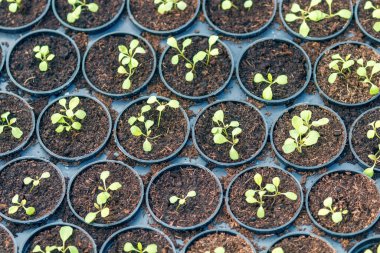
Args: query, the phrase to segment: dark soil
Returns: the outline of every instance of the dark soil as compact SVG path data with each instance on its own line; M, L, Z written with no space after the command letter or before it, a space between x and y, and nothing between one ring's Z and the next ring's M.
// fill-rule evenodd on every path
M354 174L350 172L344 173L336 173L328 175L322 178L312 189L309 196L309 207L313 216L320 225L332 231L342 233L350 233L359 231L369 226L378 217L380 210L380 195L377 189L375 182L369 178L361 174ZM323 201L328 197L333 198L333 207L337 207L337 210L348 210L348 214L343 216L343 221L336 225L332 220L330 215L324 217L322 216L318 216L318 212L323 206Z
M67 18L67 14L73 11L72 6L65 0L54 0L56 5L57 12L61 19L67 23L74 27L83 28L95 28L103 25L107 23L113 19L117 15L121 8L124 0L87 0L86 3L94 3L98 4L99 8L97 12L95 13L88 11L88 9L83 9L79 19L74 23L68 23Z
M208 108L197 121L195 127L195 132L197 144L202 151L208 157L217 161L227 163L243 161L255 156L265 140L266 131L263 119L259 113L254 109L242 103L230 102L223 102ZM235 148L239 154L239 159L235 161L231 160L229 153L231 147L228 143L220 145L214 143L213 139L213 135L211 132L212 128L215 126L212 120L214 113L219 110L223 110L225 118L224 120L226 124L232 121L239 121L242 132L238 137L240 142L235 147Z
M154 214L162 221L169 225L179 227L190 227L201 223L207 220L217 209L221 192L220 191L216 180L210 173L200 168L187 166L168 171L160 176L152 185L149 193L149 202ZM197 193L197 197L192 197L187 199L185 204L177 210L178 203L172 205L169 201L170 197L175 196L183 199L190 191L194 191Z
M19 161L10 165L0 172L0 211L4 214L14 219L21 220L35 220L48 214L56 208L58 203L60 200L64 186L61 178L57 171L48 163L42 161L32 160L25 160ZM36 210L35 214L31 216L26 215L23 209L19 209L15 214L8 214L8 209L13 205L11 201L16 194L19 194L19 201L24 199L27 200L26 206L28 207L33 206ZM40 180L40 185L36 187L31 191L32 185L25 185L23 181L25 177L38 178L45 172L50 172L50 178Z
M182 57L177 65L173 65L171 62L171 58L179 52L176 49L170 48L165 55L162 64L162 69L163 75L166 81L175 91L188 96L202 96L210 94L218 90L227 81L231 71L231 60L226 48L224 48L222 44L216 43L213 48L219 48L219 55L210 58L210 62L208 66L203 63L198 63L196 67L194 79L191 83L185 80L186 73L189 71L185 66L186 62ZM201 50L205 50L208 49L208 38L204 37L192 37L192 44L185 49L185 56L190 59ZM184 39L177 41L180 46L184 40Z
M272 247L272 250L277 247L281 247L284 251L284 252L299 253L306 253L304 252L313 253L335 253L336 251L328 244L324 241L312 236L301 235L303 236L294 236L286 238L282 240L278 243Z
M288 161L295 164L308 167L321 165L327 163L340 152L341 147L345 145L345 132L342 124L334 114L320 107L307 105L301 105L283 114L277 122L274 128L273 136L274 144L278 152ZM330 122L326 125L318 127L311 127L312 130L316 130L320 135L318 142L314 145L302 148L302 153L300 153L296 150L290 154L285 154L282 149L283 144L287 138L290 138L289 131L294 129L291 123L292 118L295 116L299 116L303 110L310 110L312 113L311 121L315 121L324 118L328 118Z
M239 9L233 8L229 10L223 10L221 7L221 0L208 0L206 8L209 19L218 27L222 30L233 33L241 34L253 32L260 29L263 26L270 20L273 14L274 8L274 0L254 0L252 8L248 11L244 6L244 1L235 1L234 3ZM255 15L259 13L261 15Z
M284 85L275 84L271 86L273 94L273 100L285 99L298 92L304 85L306 81L308 68L307 64L307 60L302 52L294 46L288 43L280 41L268 40L252 46L244 55L239 67L239 74L242 82L249 91L255 95L262 98L262 91L269 85L264 82L258 84L253 81L256 74L260 73L267 79L268 72L272 74L274 80L281 75L286 75L288 78L288 84Z
M123 113L118 124L117 133L117 138L124 149L131 155L140 159L147 160L156 160L164 158L172 154L182 145L185 140L188 126L185 118L183 112L179 109L166 108L162 115L160 126L158 128L158 120L159 114L157 110L155 110L157 104L155 104L150 111L144 114L145 118L156 122L152 128L152 136L161 136L150 141L153 148L151 152L145 152L143 149L143 144L146 138L133 136L130 130L131 127L128 122L128 119L133 116L137 116L143 106L147 104L146 101L141 101L137 104L134 104L125 111ZM144 131L144 123L138 122L134 124Z
M0 114L7 112L12 113L8 116L8 120L12 120L10 119L15 118L18 120L11 126L19 127L23 134L21 138L17 139L12 136L10 127L4 128L4 132L0 136L0 154L10 151L15 149L27 140L28 136L32 130L33 125L32 116L32 110L25 102L14 96L8 95L9 94L0 93L0 107L1 109Z
M39 130L42 142L49 150L58 155L66 157L77 157L87 155L93 152L99 148L105 140L107 138L109 121L107 115L102 106L92 99L80 97L80 104L75 110L83 109L87 114L84 120L81 120L82 128L81 130L72 130L68 132L57 133L55 130L58 126L58 124L54 125L51 122L51 116L55 113L59 112L62 108L58 103L58 101L47 109L42 117ZM67 102L73 97L67 97Z
M96 197L100 192L97 187L104 185L100 178L100 174L104 171L110 171L110 176L106 181L108 188L113 182L118 182L123 186L119 190L110 192L111 196L107 205L110 209L110 215L103 219L99 214L94 222L101 223L113 223L119 221L128 216L136 209L142 194L140 187L139 180L135 174L129 168L117 163L108 162L106 163L96 164L92 166L85 171L78 175L72 185L70 196L71 201L74 209L81 217L85 218L88 213L97 211L94 207L94 203L96 203Z
M357 69L360 65L356 63L351 68L351 73L347 74L347 78L340 74L334 84L328 83L328 78L333 72L328 66L331 61L332 61L331 56L338 53L344 58L351 53L351 59L357 60L363 58L365 63L370 60L378 62L380 61L380 55L372 49L365 46L349 44L345 44L333 49L328 52L324 56L319 62L317 70L317 78L318 84L321 89L326 95L335 100L340 102L352 104L365 102L372 98L370 91L370 85L363 83L356 73ZM380 83L380 74L375 74L372 79L372 82L377 85ZM371 73L369 69L367 73Z
M65 84L73 75L77 67L77 54L75 48L71 43L71 42L62 36L50 33L39 33L26 38L17 45L12 52L10 58L10 70L15 80L24 87L34 91L48 91L53 90ZM39 69L40 60L36 58L32 48L38 45L42 46L47 45L49 46L50 53L55 55L54 59L48 63L48 70L42 73Z
M187 6L185 10L181 11L176 9L164 14L159 14L157 10L159 5L154 4L154 1L146 0L130 0L130 9L133 16L136 21L141 25L149 29L157 31L168 31L176 29L186 24L193 18L196 13L198 2L198 0L186 0Z
M358 16L359 20L366 32L376 38L380 38L380 34L373 29L374 24L377 22L379 22L379 20L375 18L373 18L372 14L374 10L372 9L366 10L364 9L365 3L368 1L362 0L360 3L358 11ZM371 0L371 1L375 7L378 6L380 6L380 1L378 0Z
M0 226L0 252L5 253L10 253L14 252L15 248L15 246L11 237L8 233L8 232L3 229Z
M250 227L259 228L273 228L281 226L287 223L292 219L299 208L301 203L301 199L297 183L290 176L278 169L274 169L269 167L257 169L245 173L238 178L232 186L230 190L229 203L232 213L242 222ZM265 203L264 207L266 215L264 219L257 218L256 214L259 205L249 204L246 201L245 192L250 189L257 190L261 189L254 182L253 178L256 173L260 173L263 178L263 187L268 183L272 184L272 179L275 177L279 177L281 181L279 188L279 191L283 193L288 192L296 193L298 197L296 201L290 200L283 195L272 198L268 197L264 199Z
M121 65L118 60L119 53L118 46L120 45L124 45L128 47L131 41L137 38L132 36L114 35L102 39L94 44L91 48L87 56L85 70L90 81L99 89L108 93L121 94L129 93L134 90L142 86L148 79L154 69L154 57L148 46L140 39L140 46L144 48L146 52L145 54L136 54L135 58L139 63L135 73L131 78L132 85L129 91L122 88L122 85L127 76L125 75L118 74L117 69Z
M318 22L311 21L307 21L310 31L308 35L310 37L324 37L335 34L342 29L346 25L349 20L342 18L336 15L335 17L322 20ZM332 8L332 13L336 13L340 10L345 9L350 10L350 0L337 0L333 1ZM290 0L283 0L283 13L284 21L286 15L290 12L292 5L296 1ZM327 14L329 13L329 9L328 5L324 0L320 4L312 8L311 10L319 10ZM291 23L287 22L287 24L294 32L299 33L299 29L302 22L302 20L297 20ZM301 9L307 9L310 4L310 0L297 0L296 2L300 5Z
M48 0L29 0L27 1L23 1L20 9L15 13L11 13L8 8L9 4L7 1L2 1L0 4L0 26L9 27L18 27L26 25L30 23L39 17L44 11L46 7Z

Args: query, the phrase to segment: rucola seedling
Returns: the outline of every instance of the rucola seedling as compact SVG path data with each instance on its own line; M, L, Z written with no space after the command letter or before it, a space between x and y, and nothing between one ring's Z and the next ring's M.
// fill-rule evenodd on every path
M375 7L374 5L371 1L367 1L365 4L364 9L367 10L373 10L372 15L372 17L376 19L380 19L380 6L376 5ZM380 32L380 22L376 22L373 26L373 28L376 32Z
M90 12L95 13L99 10L99 8L98 4L94 3L87 3L87 0L67 0L68 2L72 7L72 12L68 13L67 16L67 21L70 23L74 23L79 19L82 12L86 7Z
M336 72L334 72L329 76L328 81L332 85L336 80L339 75L341 75L345 77L343 78L347 78L347 73L351 73L351 72L350 68L355 64L355 60L351 59L351 54L348 55L343 58L343 57L338 54L334 54L333 56L332 54L332 60L334 60L329 63L329 68Z
M165 14L170 12L173 10L177 9L181 11L185 10L187 7L187 5L185 1L181 0L154 0L154 3L159 6L158 7L157 11L161 14Z
M55 55L51 53L50 52L49 46L45 45L46 46L37 46L33 48L33 52L35 52L35 58L39 59L41 61L39 64L39 70L42 72L46 72L48 69L48 62L52 61L55 57Z
M51 121L53 125L58 124L59 124L55 131L58 133L62 133L65 129L68 132L72 130L72 129L76 130L80 130L82 128L82 124L76 120L83 120L86 116L86 112L82 110L78 110L74 112L74 109L78 107L80 100L78 97L74 97L70 99L68 107L67 106L67 100L65 99L61 99L59 100L59 104L64 108L59 110L62 113L54 113L51 117Z
M28 207L26 206L27 202L26 199L22 199L20 203L20 198L18 194L16 194L11 200L14 205L9 208L8 213L11 214L15 214L21 207L29 217L35 214L35 208L33 207Z
M43 172L40 177L35 177L35 179L34 179L30 177L25 177L23 181L24 185L28 185L32 184L32 186L30 190L31 193L35 187L39 186L42 180L43 179L47 179L51 176L49 172Z
M176 210L178 211L178 210L181 206L186 204L187 199L190 198L196 197L197 194L196 191L189 191L186 196L181 198L182 197L172 196L170 197L169 202L172 204L178 203Z
M368 84L371 86L370 89L370 94L373 96L378 94L379 92L379 87L374 83L373 79L374 75L375 75L380 72L380 63L371 60L365 63L363 59L360 59L356 61L360 66L357 70L357 74L360 78L364 84ZM368 75L368 69L370 69L370 75Z
M335 223L340 223L343 219L343 215L344 215L348 214L348 210L344 210L342 209L339 211L337 211L337 207L333 207L333 199L330 197L329 197L325 199L323 203L324 208L320 209L318 213L319 216L326 216L330 214L332 214L332 221Z
M160 102L157 98L156 96L150 96L147 101L148 105L152 105L156 103L159 105L156 108L157 111L159 111L158 123L158 127L160 127L161 117L162 119L162 114L167 107L173 108L174 109L178 109L180 106L178 101L176 100L171 100L168 102Z
M62 227L61 227L59 232L61 241L62 241L62 245L60 246L56 245L52 246L46 246L44 251L40 245L36 245L33 250L32 252L35 253L50 253L54 252L69 253L79 253L78 247L70 245L65 245L68 240L73 234L73 228L69 226L64 226Z
M373 154L368 155L368 158L372 161L373 161L372 167L370 167L364 170L364 174L372 178L374 175L374 170L377 164L380 160L380 144L378 144L377 148L377 152ZM380 120L372 122L368 125L373 129L371 129L367 131L367 138L371 140L375 138L378 140L380 140L380 136L377 132L377 128L378 130L380 127Z
M267 76L267 81L261 73L257 73L254 77L254 83L258 83L256 84L263 83L267 83L268 85L263 91L262 93L262 97L267 100L272 100L273 96L273 94L271 86L275 84L282 85L286 85L288 82L288 77L285 75L281 75L277 77L277 78L273 80L273 77L271 73L268 73Z
M21 8L22 2L24 0L0 0L0 4L1 3L4 1L8 2L9 4L8 8L9 12L14 13L15 13Z
M219 247L215 248L213 252L207 251L204 253L225 253L225 251L224 247Z
M230 10L231 8L240 9L233 3L234 1L232 0L223 0L221 6L223 10ZM253 1L251 0L245 0L244 3L244 8L248 9L249 11L253 5Z
M132 243L128 242L126 243L125 244L123 250L128 253L130 252L145 253L157 253L158 249L157 245L155 244L151 244L144 248L141 242L137 243L137 248L134 247Z
M11 129L11 133L14 138L19 139L22 137L23 133L20 128L13 126L16 123L17 119L18 118L12 118L9 120L8 118L10 114L10 112L6 112L6 113L1 114L0 129L0 135L5 131L3 130L9 128Z

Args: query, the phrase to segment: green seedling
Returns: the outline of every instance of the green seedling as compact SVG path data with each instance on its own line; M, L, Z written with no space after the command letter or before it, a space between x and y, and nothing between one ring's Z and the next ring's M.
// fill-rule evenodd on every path
M273 248L272 253L285 253L283 249L280 247L278 247L274 249Z
M15 13L20 9L22 4L22 0L6 0L7 3L9 3L8 9L10 11L8 12ZM4 0L0 0L0 3L4 2L2 1Z
M177 9L181 11L185 10L187 7L187 5L185 1L181 0L154 0L154 2L157 6L158 4L158 10L157 8L158 13L162 14L162 15L170 12Z
M134 74L139 65L140 64L136 58L136 54L145 54L146 52L144 48L140 46L139 45L140 42L136 39L135 39L130 42L129 49L127 46L121 45L118 46L119 52L118 60L121 65L118 69L118 73L122 75L126 75L127 77L124 81L122 85L122 89L128 90L130 89L132 85L131 78Z
M150 96L147 101L147 102L149 105L158 104L158 105L156 108L157 111L159 111L159 115L158 122L157 126L160 127L161 117L162 119L162 114L167 107L173 108L174 109L178 109L180 106L179 102L176 100L171 100L168 102L160 102L157 98L156 96Z
M76 130L80 130L82 128L82 124L77 120L83 120L86 116L86 112L82 110L78 110L74 112L74 109L78 107L80 100L78 97L75 97L71 98L67 108L67 100L65 99L61 99L60 98L59 103L63 108L64 109L60 109L60 113L54 113L51 117L51 121L53 125L58 124L58 126L55 131L58 133L62 133L65 129L68 132L72 130L72 129Z
M336 80L339 75L344 76L342 77L347 78L347 74L351 72L350 68L355 64L355 60L351 59L351 54L348 55L344 58L339 55L339 54L336 54L332 55L332 60L329 64L329 68L333 70L334 72L328 78L328 83L333 84Z
M300 113L300 117L298 116L293 116L291 124L295 128L289 131L291 138L286 139L282 149L286 154L290 154L296 150L300 153L302 153L302 148L314 145L318 142L320 135L316 130L312 130L312 127L316 128L325 125L329 123L329 118L323 118L316 121L311 122L312 112L308 110L305 110Z
M324 200L323 205L325 208L320 209L318 213L319 216L326 216L330 214L332 214L332 221L337 224L341 222L343 219L343 215L347 215L348 214L348 210L341 210L337 212L337 207L333 207L333 199L330 197L329 197Z
M233 2L232 0L223 0L221 6L223 10L230 10L231 8L238 9L239 9ZM245 0L244 3L244 8L248 9L249 11L253 5L253 1L251 0Z
M152 137L152 128L154 124L154 121L152 120L148 120L144 122L145 131L141 130L141 128L135 125L131 126L130 130L133 136L138 137L144 136L145 140L143 144L143 150L146 152L151 152L153 147L150 141L155 139L159 137L160 136L156 136Z
M380 143L378 146L377 152L373 154L368 155L368 157L373 163L372 167L370 167L364 170L364 174L372 178L374 175L374 170L377 164L380 160ZM367 133L367 138L371 140L375 138L378 140L380 140L380 136L377 132L377 128L378 130L380 127L380 120L372 122L368 125L373 129L368 130Z
M196 197L197 194L196 191L189 191L186 196L181 198L176 196L171 196L169 200L170 203L173 204L178 203L176 210L178 211L178 210L181 206L186 204L187 199L190 198Z
M144 114L149 111L151 110L151 106L150 105L146 105L144 106L143 106L137 116L132 116L128 119L128 123L132 126L133 125L138 121L139 122L143 122L141 123L145 122L145 118Z
M44 251L40 245L36 245L33 250L32 252L35 253L49 253L53 252L70 253L79 253L78 247L70 245L67 246L66 243L68 240L73 234L73 228L69 226L64 226L62 227L61 227L59 232L62 243L61 247L56 245L52 246L46 246Z
M98 12L99 8L99 5L95 3L87 3L87 0L67 0L68 2L72 7L72 12L68 13L67 16L67 21L70 23L74 23L79 19L81 14L83 10L87 8L90 12L94 13Z
M225 253L225 251L224 247L218 247L214 249L213 253ZM211 253L211 251L207 251L204 253Z
M52 61L55 57L55 55L51 53L50 52L49 46L45 45L46 46L37 46L33 48L33 52L35 52L35 58L39 59L41 61L39 64L39 70L42 72L46 72L48 69L48 62Z
M8 213L11 215L16 213L20 208L23 209L28 216L33 216L35 213L35 208L33 207L26 207L27 202L26 199L22 199L20 203L20 198L18 194L16 194L11 200L14 205L9 208Z
M30 177L25 177L23 181L24 185L28 185L32 184L32 186L29 192L32 192L34 188L40 185L42 179L47 179L51 176L49 172L43 172L40 177L35 177L35 179L34 179Z
M158 249L157 245L155 244L151 244L144 248L142 244L142 243L139 242L137 245L137 248L134 247L132 243L128 242L126 244L125 242L124 249L123 247L124 252L129 252L146 253L157 253Z
M360 59L356 62L361 66L357 69L357 73L364 84L368 84L371 86L370 90L370 94L373 96L378 94L379 92L379 87L375 84L373 82L373 76L380 72L380 63L371 60L365 63L363 59ZM368 75L368 69L370 69L370 75Z
M323 20L332 18L337 16L344 19L350 19L352 15L351 11L347 9L342 9L335 13L332 12L332 8L333 0L325 0L329 7L329 13L325 13L318 9L312 10L312 9L317 7L323 0L311 0L309 5L306 9L302 9L300 5L296 3L293 3L291 9L291 13L288 13L285 18L286 22L292 23L298 20L302 20L299 30L299 34L304 37L307 37L310 32L310 28L308 24L310 22L319 22Z
M272 179L272 184L267 184L264 186L262 186L263 179L261 174L256 173L254 177L254 181L257 186L260 189L256 190L250 189L245 192L246 202L250 204L254 204L259 205L257 212L257 217L261 219L265 217L265 209L264 207L266 198L270 198L277 197L282 195L291 200L296 201L298 197L295 193L291 192L287 192L283 193L279 191L280 180L279 176Z
M4 131L5 129L9 128L11 131L12 136L17 139L19 139L22 137L23 133L20 128L13 126L16 123L17 119L18 118L12 118L9 120L8 118L10 114L10 112L6 112L6 113L1 114L0 129L0 136Z
M263 91L262 93L262 97L267 100L272 100L273 96L273 94L271 86L275 84L282 85L286 85L288 82L288 78L286 75L282 75L278 76L274 81L271 73L268 73L267 76L267 81L261 73L257 73L254 77L254 83L258 83L256 84L263 83L267 83L268 85Z
M365 253L375 253L370 249L368 249L363 252ZM379 244L376 249L376 253L380 253L380 244Z
M372 15L372 17L376 19L380 19L380 6L376 5L375 7L374 5L371 1L367 1L364 6L364 9L367 10L373 10ZM376 32L380 32L380 22L375 22L374 26L373 24L373 28Z

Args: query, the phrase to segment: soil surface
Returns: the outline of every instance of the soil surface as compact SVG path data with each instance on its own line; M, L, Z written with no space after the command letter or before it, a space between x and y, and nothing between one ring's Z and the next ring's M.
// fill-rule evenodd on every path
M312 236L301 235L303 236L294 236L286 238L275 245L273 246L271 250L275 249L276 247L280 247L285 251L283 252L300 253L306 253L304 252L313 253L336 253L336 250L335 250L328 244L324 241Z
M21 8L18 9L16 13L10 12L8 8L10 3L6 1L2 1L0 4L0 26L9 27L18 27L26 25L32 22L40 16L44 11L46 7L48 0L29 0L22 2Z
M366 0L362 0L360 3L358 11L358 16L359 20L366 32L373 36L374 37L379 39L380 37L380 33L375 31L373 27L376 23L380 21L379 19L373 18L372 14L373 14L374 9L365 10L364 8L365 4L367 1ZM371 0L372 4L376 7L380 7L380 0Z
M8 233L8 232L3 229L0 226L0 252L6 253L10 253L14 252L15 246L11 237Z

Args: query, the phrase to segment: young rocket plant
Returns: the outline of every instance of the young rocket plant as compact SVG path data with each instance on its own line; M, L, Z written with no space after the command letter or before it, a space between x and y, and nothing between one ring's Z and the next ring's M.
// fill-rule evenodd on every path
M223 10L230 10L232 8L239 9L233 2L233 0L223 0L221 6ZM253 5L253 1L251 0L245 0L244 3L244 8L248 9L249 11Z
M329 64L329 68L333 70L334 72L329 76L328 81L332 85L336 80L339 75L344 76L342 77L347 78L347 74L351 72L350 68L355 64L355 60L351 59L351 54L348 55L344 58L339 55L339 54L336 54L332 55L332 60Z
M379 244L376 249L376 252L374 252L370 249L365 250L364 253L380 253L380 244Z
M319 216L326 216L330 214L332 214L332 221L335 223L340 223L343 219L343 215L344 215L348 214L348 210L343 210L337 211L337 207L333 207L333 199L330 197L329 197L325 199L323 203L324 208L320 209L318 213Z
M134 247L132 243L128 242L126 243L125 244L123 250L128 253L130 252L145 253L157 253L158 249L156 244L151 244L144 248L141 242L137 243L137 248Z
M257 186L260 189L256 190L250 189L245 192L246 202L250 204L254 204L259 205L257 212L257 217L261 219L265 217L265 209L264 207L266 198L270 198L277 197L282 195L291 200L296 201L298 197L295 193L291 192L287 192L283 193L279 191L280 180L279 176L272 179L272 184L267 184L263 187L262 185L263 179L261 174L256 173L254 177L254 181Z
M22 4L22 0L0 0L0 4L1 3L4 1L8 2L9 4L8 8L9 12L14 13L15 13L20 9Z
M380 63L371 60L365 63L363 59L360 59L356 61L361 66L357 69L357 73L364 84L368 84L371 85L370 92L371 96L377 95L379 92L379 87L375 84L373 82L373 76L380 72ZM370 71L370 75L368 75L368 68Z
M272 253L285 253L283 249L280 247L278 247L274 249L273 248Z
M376 5L375 7L374 5L371 1L367 1L365 4L364 9L367 10L373 10L372 15L372 17L376 19L380 19L380 6ZM380 22L376 22L373 26L373 28L376 32L380 32Z
M8 119L10 112L6 112L6 113L1 114L0 129L0 136L4 131L5 129L9 128L11 129L11 133L14 138L19 139L22 137L23 133L20 128L13 126L16 123L17 119L18 118L14 118Z
M55 131L58 133L62 133L65 129L68 132L72 130L72 129L76 130L80 130L82 128L82 124L77 120L83 120L86 116L86 112L82 110L79 110L75 111L73 110L79 106L80 100L78 97L75 97L71 98L67 108L67 100L65 99L61 99L60 98L59 103L63 108L64 109L60 109L60 113L54 113L51 117L51 121L53 125L58 124L58 126Z
M177 9L181 11L185 10L187 7L187 5L185 1L181 0L154 0L154 3L159 6L158 7L157 11L161 14L165 14L170 12L173 10Z
M35 187L39 186L42 180L43 179L47 179L51 176L49 172L43 172L40 177L35 177L35 179L34 179L30 177L25 177L23 181L24 185L28 185L32 184L32 186L29 192L32 192Z
M51 53L50 54L49 46L45 45L46 46L37 46L33 48L33 51L36 53L34 57L40 60L39 66L39 70L42 72L46 72L48 69L48 62L52 61L55 57L55 55Z
M187 199L190 198L196 197L197 194L196 191L189 191L186 196L181 198L176 196L171 196L169 200L170 203L173 204L178 203L176 210L178 211L178 210L181 206L186 204Z
M302 9L300 5L296 3L293 3L291 9L291 13L288 13L285 18L286 22L292 23L298 20L302 20L299 30L299 34L303 36L303 37L307 37L310 31L309 22L318 22L323 20L332 18L337 16L344 19L350 19L352 15L351 11L346 9L342 9L335 13L332 12L332 8L333 0L325 0L329 7L329 13L325 13L318 9L312 10L312 9L317 7L323 0L311 0L309 5L306 9Z
M64 226L62 227L61 227L59 232L61 241L62 241L62 245L60 246L56 245L50 246L46 246L44 251L40 245L36 245L33 250L32 252L35 253L49 253L53 252L70 253L79 253L78 247L70 245L66 245L67 240L73 235L73 228L69 226Z
M308 110L305 110L300 113L300 117L298 116L293 116L291 124L295 128L289 131L291 138L286 139L282 149L286 154L290 154L296 150L300 153L302 153L302 148L314 145L318 142L320 135L316 130L312 130L312 127L316 128L317 127L323 126L329 123L329 118L323 118L316 121L311 121L312 116L312 112Z
M218 247L214 249L213 253L225 253L225 251L224 247ZM204 253L211 253L213 252L207 251Z
M67 14L67 21L70 23L74 23L79 19L82 12L86 7L90 12L95 13L99 10L99 5L95 3L87 3L87 0L67 0L68 2L72 7L72 12L71 12Z
M160 102L157 98L156 96L150 96L147 101L148 105L152 105L156 103L159 105L156 108L157 111L159 111L158 123L158 127L160 127L161 117L162 119L162 114L167 107L173 108L174 109L178 109L180 106L179 102L176 100L171 100L168 102Z
M271 73L268 73L267 76L267 81L261 73L257 73L254 77L254 83L258 83L256 84L263 83L267 83L268 85L263 91L262 93L262 97L267 100L272 100L273 96L273 94L271 86L275 84L282 85L286 85L288 82L288 78L286 75L282 75L278 76L274 81Z
M380 160L380 145L379 143L377 148L378 148L376 153L368 155L368 158L373 162L372 166L364 170L364 174L372 178L374 175L374 170L376 166ZM380 127L380 120L368 124L373 129L368 130L367 133L367 138L371 140L375 138L378 140L380 140L380 136L377 132L377 128L378 130Z
M11 202L12 201L13 206L12 206L8 209L8 213L11 214L15 214L21 207L29 217L35 214L35 208L33 207L28 207L26 206L27 202L26 199L21 200L21 202L20 203L20 198L18 194L17 194L12 198Z

